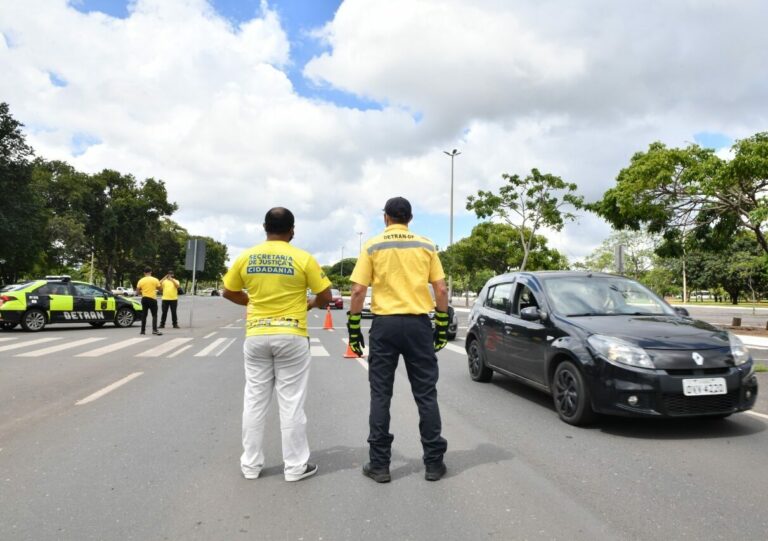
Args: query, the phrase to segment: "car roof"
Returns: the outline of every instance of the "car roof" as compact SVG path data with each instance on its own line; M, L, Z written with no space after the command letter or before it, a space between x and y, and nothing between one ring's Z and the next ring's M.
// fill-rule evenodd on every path
M545 279L549 278L572 277L602 277L625 278L619 275L608 273L588 271L562 270L555 270L553 271L516 271L495 276L488 281L488 284L491 285L502 282L510 281L519 277L529 277L537 279L540 278Z

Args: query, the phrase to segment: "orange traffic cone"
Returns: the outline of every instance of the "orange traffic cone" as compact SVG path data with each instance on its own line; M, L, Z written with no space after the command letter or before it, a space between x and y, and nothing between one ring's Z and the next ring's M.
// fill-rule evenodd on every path
M327 312L325 318L323 329L328 330L333 330L333 324L330 306L327 307Z
M347 349L344 355L342 356L345 358L365 358L364 354L359 356L352 351L348 343L347 345Z

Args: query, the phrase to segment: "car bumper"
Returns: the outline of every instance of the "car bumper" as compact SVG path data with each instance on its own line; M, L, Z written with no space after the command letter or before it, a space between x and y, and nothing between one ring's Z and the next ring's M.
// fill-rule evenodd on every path
M333 307L339 309L343 309L344 304L343 303L343 299L338 299L333 301L329 304Z
M0 322L13 323L20 323L23 312L15 310L0 310Z
M592 400L595 411L617 415L660 417L688 417L729 414L750 409L755 405L758 392L758 386L751 362L741 366L725 368L719 373L713 373L681 375L671 375L662 370L652 372L620 367L605 362L592 388ZM683 392L683 379L709 377L725 378L727 394L696 396L685 396Z

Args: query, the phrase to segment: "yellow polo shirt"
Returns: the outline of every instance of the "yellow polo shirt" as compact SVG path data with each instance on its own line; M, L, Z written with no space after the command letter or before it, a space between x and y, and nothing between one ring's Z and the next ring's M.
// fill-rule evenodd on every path
M160 281L160 283L162 286L162 297L164 301L178 300L178 294L179 282L172 278L167 278Z
M365 243L351 276L352 282L366 286L372 285L373 293L371 311L376 315L415 314L427 314L434 309L434 302L428 288L428 283L443 279L445 275L434 244L431 240L410 231L405 224L393 224L386 228L384 232L372 238Z
M318 293L330 287L331 283L314 258L310 254L283 241L267 241L243 252L235 261L223 279L224 287L231 291L247 290L249 297L247 309L246 336L281 334L292 334L307 337L307 288L311 289L314 293Z
M156 299L157 295L157 290L161 287L158 279L152 276L145 276L139 280L137 284L136 289L141 292L141 296L149 298Z

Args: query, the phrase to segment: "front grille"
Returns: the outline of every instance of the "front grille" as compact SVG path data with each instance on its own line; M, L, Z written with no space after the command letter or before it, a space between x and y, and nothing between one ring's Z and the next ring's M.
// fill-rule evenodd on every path
M724 375L729 373L730 369L729 367L716 367L714 368L706 368L684 369L665 369L667 374L677 376L703 376Z
M738 399L737 390L724 395L698 396L685 396L681 394L664 394L663 398L665 409L669 415L686 415L714 413L725 413L733 411L735 409Z

